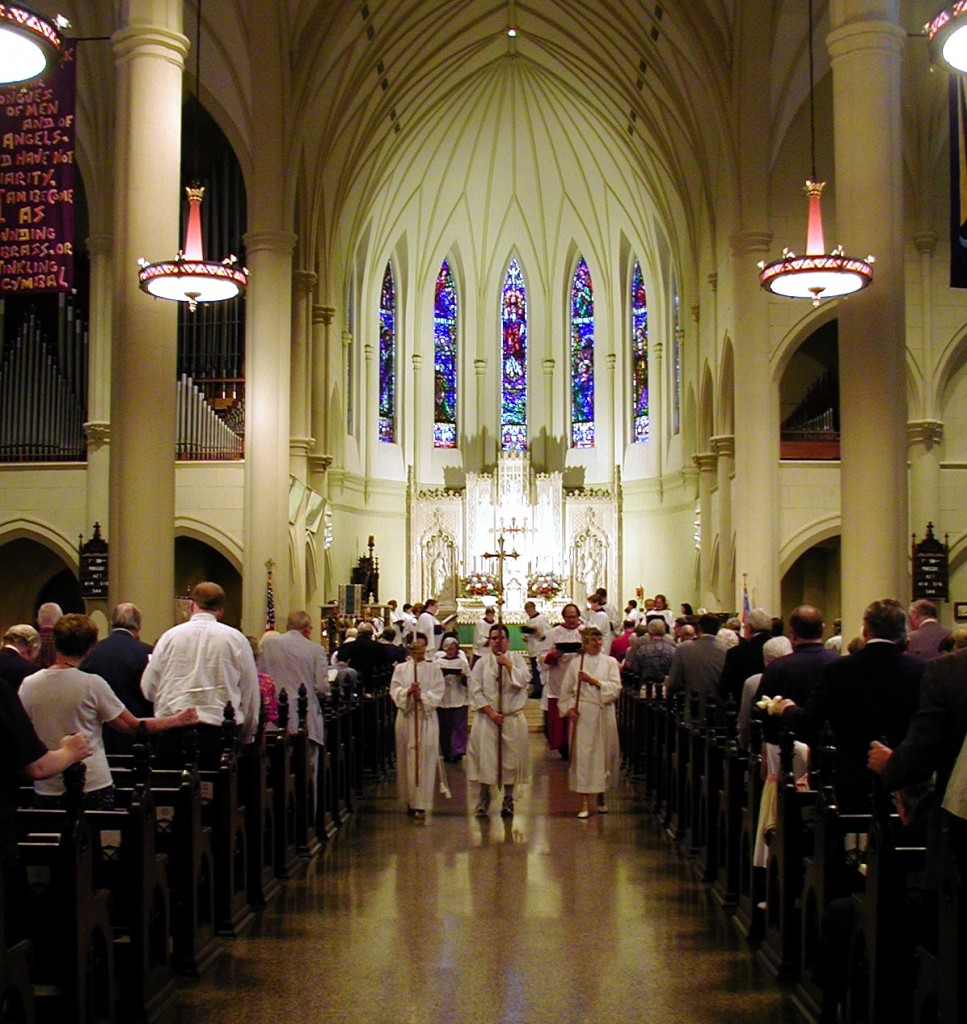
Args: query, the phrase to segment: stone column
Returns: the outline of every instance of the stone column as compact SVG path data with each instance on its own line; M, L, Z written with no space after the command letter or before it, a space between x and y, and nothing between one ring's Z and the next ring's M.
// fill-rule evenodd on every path
M475 375L475 389L476 421L480 440L479 445L479 459L478 472L482 472L487 463L487 451L485 437L487 423L492 421L486 414L484 401L485 385L486 360L482 358L476 358L473 363ZM499 436L500 424L498 415L497 425L498 441L499 445Z
M935 420L922 420L908 423L907 436L909 450L911 510L911 531L921 537L925 534L928 521L935 523L935 532L940 536L944 531L941 516L941 470L940 461L943 424ZM899 600L904 601L909 590L905 590L897 594Z
M735 515L736 591L730 603L737 608L742 600L737 580L747 573L750 603L778 616L780 604L778 505L779 426L779 406L778 389L769 370L768 300L759 285L756 264L759 259L768 259L769 234L752 232L732 238L736 304L736 363L734 408L740 412L734 423L734 482L731 488L741 520Z
M363 386L358 390L363 399L359 419L358 444L365 468L365 495L368 500L369 482L372 478L372 460L373 446L379 443L379 397L378 365L374 375L374 346L369 341L363 345L364 353Z
M111 343L114 278L113 269L113 236L106 234L88 236L87 245L90 256L90 286L88 378L88 420L84 425L87 447L87 510L85 529L89 531L95 522L100 522L103 536L110 537L110 477Z
M608 398L607 416L603 418L603 422L607 427L607 433L604 439L604 446L601 463L602 467L607 466L612 472L618 457L619 447L619 438L622 433L621 426L624 410L616 409L616 394L615 377L616 355L613 351L606 354ZM602 418L596 411L596 443L600 444L597 435L598 424L602 423Z
M734 458L735 440L733 435L719 435L711 439L712 450L717 454L719 533L719 560L718 577L715 584L719 600L727 605L732 601L736 591L736 582L730 571L730 559L732 548L732 479L734 472Z
M112 38L117 72L113 339L110 412L113 436L110 464L110 602L134 601L143 612L145 640L154 640L174 621L174 553L177 312L175 303L151 298L139 290L137 259L171 259L179 249L179 211L183 196L180 175L182 80L188 41L182 31L182 0L129 0L121 5L121 27Z
M290 439L301 460L292 464L291 471L299 479L306 480L304 454L311 445L312 430L310 394L316 367L313 359L311 330L312 318L312 294L318 279L316 273L300 270L293 273L292 339L290 375Z
M244 497L243 630L260 635L265 621L265 564L271 559L275 564L273 582L277 611L284 616L290 608L290 566L288 516L289 470L290 414L290 343L279 344L279 324L291 324L292 252L296 236L284 231L263 230L247 233L244 239L250 276L247 304L246 365L246 444Z
M830 7L831 31L827 40L832 61L837 239L850 255L873 253L876 259L872 286L839 304L843 636L858 634L864 606L875 597L904 595L908 590L908 514L906 429L905 310L901 76L906 33L897 22L895 0L833 0Z
M311 342L310 427L314 442L314 450L320 454L332 454L333 439L337 437L341 440L345 427L337 433L335 416L340 414L332 408L334 394L344 390L333 383L342 379L338 374L342 354L338 345L333 354L330 350L329 331L335 311L333 307L314 304L311 309ZM345 414L345 407L340 403L338 408Z
M700 562L701 605L707 607L715 607L716 601L713 591L714 581L712 577L712 559L714 528L712 516L712 490L716 480L717 466L717 456L712 452L694 454L692 460L699 472L699 503L701 523Z
M414 352L411 356L412 374L412 416L408 440L411 446L411 458L417 486L425 482L424 453L426 447L425 440L429 435L432 446L432 426L427 434L427 425L424 421L424 406L421 388L421 371L423 363L423 355Z

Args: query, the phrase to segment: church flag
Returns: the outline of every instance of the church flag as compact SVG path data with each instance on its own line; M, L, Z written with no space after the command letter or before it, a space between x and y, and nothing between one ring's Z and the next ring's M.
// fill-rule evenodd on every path
M951 228L950 287L967 288L967 90L963 76L949 75L950 174Z

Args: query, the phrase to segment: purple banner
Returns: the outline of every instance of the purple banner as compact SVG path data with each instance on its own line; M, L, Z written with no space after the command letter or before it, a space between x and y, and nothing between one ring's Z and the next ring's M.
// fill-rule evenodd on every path
M12 86L0 90L0 298L10 294L67 291L73 287L74 171L76 82L76 47L66 45L57 68L43 80L20 87Z

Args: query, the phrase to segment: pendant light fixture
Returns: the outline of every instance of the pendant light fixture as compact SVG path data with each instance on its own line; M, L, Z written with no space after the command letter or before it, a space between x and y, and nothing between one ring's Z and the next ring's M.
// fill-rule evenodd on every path
M187 303L190 311L195 312L198 303L225 301L243 293L247 285L247 269L238 266L237 256L230 255L220 263L205 261L202 238L201 205L205 190L198 181L198 119L196 115L194 128L193 155L194 173L192 183L185 188L189 205L184 248L178 252L173 260L150 263L143 258L139 259L139 283L142 290L158 298ZM198 0L196 44L196 95L200 107L200 54L202 1Z
M945 5L925 26L931 59L936 63L956 73L967 73L967 4L961 2Z
M844 296L865 288L871 282L873 257L862 258L845 256L841 245L826 254L821 215L820 199L825 183L817 180L815 157L815 122L812 0L808 2L809 93L811 148L811 175L804 187L808 198L808 215L806 253L800 257L786 248L781 259L769 263L759 262L761 286L775 294L791 298L811 299L815 307L823 299Z
M0 3L0 85L24 83L40 77L52 69L60 56L63 44L60 29L67 26L66 20L59 17L51 20L20 4Z

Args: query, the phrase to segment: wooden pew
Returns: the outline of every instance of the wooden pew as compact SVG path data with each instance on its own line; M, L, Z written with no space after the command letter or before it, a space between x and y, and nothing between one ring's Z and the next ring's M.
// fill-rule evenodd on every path
M863 879L859 869L860 852L871 823L871 814L844 814L838 807L835 789L835 748L828 722L821 739L812 855L805 857L801 904L801 957L799 979L793 994L793 1004L806 1019L817 1020L836 1013L835 1000L829 990L820 988L812 978L818 962L823 913L832 901L845 898L862 889Z
M701 799L705 761L706 729L699 716L700 701L698 695L693 693L689 701L688 715L684 725L684 737L685 755L683 803L684 801L683 832L686 853L691 857L697 857L703 841L701 811Z
M967 1011L967 976L963 967L967 953L967 880L964 869L967 858L967 833L963 822L945 814L944 826L940 831L937 848L930 850L928 855L936 875L937 897L935 928L916 949L917 981L913 999L913 1024L935 1024L948 1021L962 1021Z
M165 1018L177 998L170 953L171 901L168 883L166 857L156 852L156 819L154 801L150 786L149 748L141 743L134 746L134 787L119 796L126 799L126 807L113 811L85 811L95 840L95 884L110 890L115 963L119 990L118 1018L123 1021L151 1022Z
M214 863L211 828L204 824L200 774L198 770L192 730L186 730L189 762L181 771L152 769L152 788L157 820L157 848L167 855L168 877L172 903L173 964L176 973L197 977L223 950L215 932ZM120 790L133 788L133 781L124 777L124 769L112 768L116 786Z
M269 765L269 781L273 796L274 853L275 870L278 877L284 879L292 877L300 863L296 844L296 810L295 777L292 771L288 732L288 723L290 711L287 691L283 690L279 697L278 708L278 730L266 735L266 749Z
M701 784L698 806L697 845L698 869L702 881L711 884L716 881L719 868L719 808L722 790L727 739L726 721L721 721L717 706L710 699L706 705L706 714L703 731L704 739L702 746L703 760Z
M846 1002L847 1019L876 1024L887 1024L911 1018L916 968L914 952L916 936L912 935L905 911L905 888L912 873L923 874L926 864L925 847L908 847L897 845L897 816L893 815L891 802L877 778L874 783L873 811L867 844L865 884L862 893L852 896L856 909L850 943L848 988ZM962 964L958 964L956 974L962 970Z
M6 933L6 910L3 904L3 887L0 885L0 1004L4 1009L2 1019L13 1024L35 1024L34 992L29 975L29 969L33 954L32 946L29 940L23 939L13 942L8 946L4 937Z
M94 849L90 825L82 809L85 766L75 765L65 771L65 810L22 809L18 813L19 851L27 871L30 893L29 931L35 954L30 973L34 985L36 1021L63 1024L90 1024L115 1021L113 948L108 891L93 889Z
M265 746L265 736L261 723L254 741L244 746L238 758L239 792L240 798L247 811L247 869L246 890L251 907L263 907L281 891L281 884L276 874L273 794L268 782L268 762Z
M741 845L744 802L748 768L748 754L739 747L736 734L737 712L734 699L730 697L726 709L726 725L720 788L718 794L715 823L716 872L712 885L712 894L721 907L732 908L738 905L740 883Z
M760 940L764 934L765 924L764 904L765 900L765 868L755 867L754 856L759 812L764 783L762 729L762 722L755 719L750 723L750 740L742 798L742 813L739 842L739 862L738 901L732 920L739 934L750 942Z
M300 686L297 700L298 726L297 732L289 737L296 802L295 837L297 853L300 857L309 858L319 850L321 843L316 830L318 784L311 754L307 727L309 695L304 684ZM314 692L311 699L319 699Z
M800 902L802 887L804 858L812 854L812 825L806 821L815 804L816 791L797 789L793 769L794 736L784 727L780 738L781 759L776 826L770 845L770 856L766 876L766 900L765 933L759 952L760 959L778 979L796 980L800 964L801 922Z

